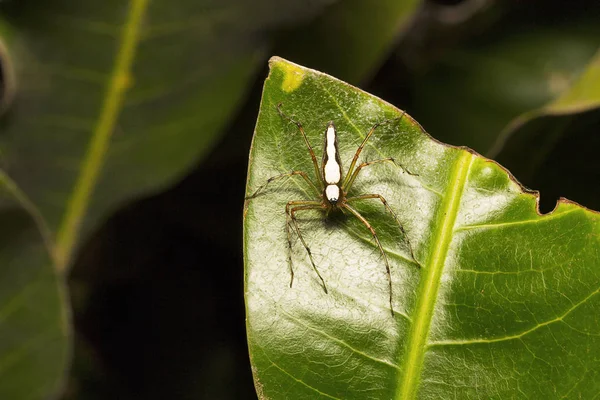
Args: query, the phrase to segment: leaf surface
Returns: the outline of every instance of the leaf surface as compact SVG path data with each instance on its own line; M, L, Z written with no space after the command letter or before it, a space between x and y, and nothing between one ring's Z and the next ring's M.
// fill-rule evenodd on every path
M552 213L540 216L536 209L537 195L522 188L501 166L470 151L441 144L430 137L406 114L401 120L380 126L360 157L368 161L392 156L416 177L387 162L365 168L348 194L377 193L383 195L399 217L422 268L412 263L404 236L379 202L369 200L356 206L378 233L391 263L395 314L392 318L387 300L388 286L384 263L367 229L351 216L325 216L316 210L299 215L300 228L330 292L326 294L308 261L307 253L294 235L290 252L285 229L285 202L292 200L315 200L315 195L302 179L291 178L271 184L264 193L246 202L244 218L245 278L248 341L256 386L260 399L307 398L363 399L560 397L589 399L600 390L597 354L600 350L600 215L563 199ZM265 86L250 157L247 195L251 194L270 177L294 170L302 170L315 177L309 155L296 127L277 113L276 105L302 123L320 160L324 132L329 120L337 125L343 169L347 168L357 147L373 124L402 115L400 111L379 99L324 74L273 57ZM295 282L291 288L288 255L292 255Z

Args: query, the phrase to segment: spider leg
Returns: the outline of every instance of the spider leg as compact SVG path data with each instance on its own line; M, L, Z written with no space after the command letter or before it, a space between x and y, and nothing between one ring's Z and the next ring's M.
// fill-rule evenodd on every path
M294 273L292 261L292 244L290 227L291 227L289 218L286 217L286 230L288 245L288 264L290 272L290 288L292 287L294 278Z
M292 244L291 233L290 228L294 229L291 220L289 210L292 206L303 205L313 205L316 203L312 201L291 201L286 204L286 231L288 243L288 263L290 271L291 276L290 283L290 288L292 287L294 278L294 274L292 258Z
M324 280L319 272L313 259L312 254L301 233L296 217L296 212L306 210L317 209L321 210L325 207L322 202L314 201L289 201L286 206L286 212L287 218L286 225L289 225L290 219L296 232L307 252L312 266L317 275L321 281L325 293L328 293L327 287ZM291 268L291 237L288 230L289 259L290 267ZM291 287L293 280L293 271L292 273L292 280L290 284Z
M278 103L277 110L281 117L285 118L291 122L296 125L301 134L302 135L311 157L317 179L322 191L323 187L323 181L316 155L308 139L303 127L300 122L293 119L289 116L284 113L281 109L283 103Z
M367 142L372 135L379 126L390 122L398 120L398 121L402 119L406 112L403 112L400 117L392 119L388 119L375 124L372 127L361 144L358 148L354 156L342 185L342 187L346 187L350 176L352 176L354 172L354 169L358 160L359 156Z
M257 197L260 193L262 191L272 182L282 178L288 177L301 176L309 185L315 192L319 196L321 195L320 191L304 171L291 171L291 172L278 175L272 177L267 180L265 184L261 185L253 194L245 198L245 200L249 200Z
M345 199L348 202L367 199L379 199L382 203L386 209L393 217L398 225L403 236L404 240L408 247L410 252L411 257L414 263L421 269L421 265L416 259L411 244L401 223L396 214L389 205L386 199L382 195L376 194L365 194Z
M390 157L388 158L380 159L372 161L366 162L361 163L354 171L348 180L345 187L342 188L347 192L348 192L359 173L362 169L371 165L384 162L390 162L399 167L405 172L413 176L418 176L418 174L413 173L395 160L394 158Z
M393 304L393 298L391 273L389 263L387 257L383 248L375 231L369 222L356 210L348 204L344 203L343 208L347 209L350 212L360 220L369 230L373 236L381 253L384 260L387 274L388 278L389 288L389 298L390 310L393 318L394 315Z

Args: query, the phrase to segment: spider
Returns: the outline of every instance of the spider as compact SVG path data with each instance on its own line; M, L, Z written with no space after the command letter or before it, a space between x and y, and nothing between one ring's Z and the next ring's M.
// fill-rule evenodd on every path
M324 149L321 166L303 128L302 124L285 114L282 110L282 102L276 107L280 116L296 125L304 140L311 158L318 184L317 186L306 172L296 170L271 177L252 194L246 200L255 198L271 183L279 179L298 176L303 178L316 195L316 200L296 200L288 201L285 208L286 214L286 229L288 245L288 262L291 274L290 287L292 287L294 276L294 272L292 264L292 244L290 228L294 229L307 253L314 271L320 280L323 290L328 293L327 286L315 263L310 249L301 233L296 215L299 211L314 210L321 210L328 214L335 211L348 212L356 217L371 233L383 258L388 279L390 311L393 317L394 313L392 302L393 294L391 274L388 259L375 230L365 217L358 212L351 204L357 201L369 199L378 199L393 217L398 225L410 252L410 256L416 265L421 267L414 255L412 247L408 240L404 229L397 216L383 196L379 194L365 194L348 197L347 195L360 172L364 168L378 163L391 162L410 175L415 175L398 163L391 157L366 162L356 165L360 154L369 139L380 125L397 120L401 120L405 113L398 118L385 120L373 125L355 153L349 168L344 176L342 172L336 128L333 122L329 122L325 132Z

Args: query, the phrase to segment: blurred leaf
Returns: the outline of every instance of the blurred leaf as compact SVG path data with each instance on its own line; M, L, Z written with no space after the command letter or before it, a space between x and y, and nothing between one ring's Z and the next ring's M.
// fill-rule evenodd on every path
M490 152L490 156L510 167L512 172L529 186L540 190L552 203L558 196L568 196L591 207L600 207L600 188L590 182L599 182L600 164L596 153L600 143L598 139L598 128L600 119L600 50L591 61L584 72L569 89L545 106L525 113L515 119L506 127Z
M598 51L595 56L590 62L580 77L566 90L557 98L546 105L538 109L526 112L515 119L507 126L499 137L490 152L491 156L495 157L507 147L507 141L516 140L520 141L521 146L525 142L535 145L540 145L539 140L533 140L535 133L530 132L524 133L515 131L524 130L524 125L526 125L534 119L546 116L554 116L580 113L600 107L600 51ZM549 135L541 135L538 131L538 138L548 142L555 142L554 138L548 140ZM526 147L520 146L519 149L534 149ZM546 148L543 144L541 147Z
M48 247L52 245L43 224L41 225L33 205L29 204L13 183L0 170L0 196L6 200L11 200L10 208L0 209L0 220L4 226L10 226L10 230L0 229L0 373L2 377L0 381L0 399L44 399L61 388L69 351L65 342L68 331L68 310L61 280L55 271Z
M531 27L511 26L510 20L498 25L496 31L492 30L475 38L468 44L448 52L433 69L418 79L414 86L415 106L413 113L434 136L446 142L468 146L484 154L488 153L501 132L511 120L523 113L540 107L562 96L585 69L587 64L598 48L600 31L596 21L570 19L568 23Z
M302 61L302 63L337 76L349 82L356 83L369 78L383 62L392 49L398 37L403 31L421 3L421 0L386 0L375 3L367 0L345 0L331 6L311 24L294 30L283 37L280 53L288 58Z
M0 398L45 399L57 394L66 366L71 331L66 316L70 313L64 302L64 277L79 246L110 212L134 197L164 188L182 175L212 148L224 126L229 123L263 57L267 43L262 33L283 23L298 22L315 14L326 0L312 2L310 7L300 0L281 4L273 0L259 4L231 1L128 1L53 1L1 2L0 33L11 54L1 53L4 75L8 64L14 65L16 91L13 105L3 119L0 134L0 212L1 236L0 270L4 274L5 298L2 304L11 315L0 323L0 337L5 345L0 350L4 376L0 384ZM42 229L37 235L30 232L36 227Z
M56 232L58 258L62 268L68 264L80 233L86 234L99 219L123 200L166 185L183 173L211 148L223 125L228 122L263 54L264 42L251 34L300 10L292 6L280 16L261 14L251 6L222 4L211 8L201 2L183 2L174 8L171 3L136 0L129 4L121 2L49 3L42 8L12 3L4 5L4 15L15 27L20 44L18 104L2 134L0 144L5 160L5 170L40 209L52 231ZM262 18L241 23L255 13Z
M249 349L259 398L286 399L341 398L345 399L474 398L590 398L599 392L600 311L600 215L563 199L551 214L541 216L536 210L536 195L525 190L498 164L463 149L451 147L432 140L412 118L405 116L399 123L382 125L371 139L361 158L368 160L393 157L419 176L411 176L392 165L378 164L364 170L349 194L381 193L402 221L422 268L412 265L404 240L380 203L367 201L359 208L377 231L391 262L396 315L392 319L387 301L388 289L384 264L367 230L353 218L329 218L315 212L300 216L302 231L330 291L325 295L301 245L294 238L291 252L296 280L291 288L284 212L286 201L315 198L303 180L290 178L245 203L244 234L247 323ZM281 102L285 111L302 123L312 144L319 144L328 121L333 120L338 128L341 157L345 167L372 124L400 115L400 111L377 98L326 75L274 58L265 86L250 158L247 194L251 193L271 176L298 169L314 175L308 152L295 126L279 116L274 106Z

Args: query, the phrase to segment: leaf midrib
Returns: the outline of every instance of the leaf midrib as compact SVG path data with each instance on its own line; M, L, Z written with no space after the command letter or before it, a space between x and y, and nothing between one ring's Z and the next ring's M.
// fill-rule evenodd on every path
M409 332L406 349L407 353L403 360L402 373L396 395L396 400L406 400L415 398L418 391L419 378L422 368L435 304L437 299L441 277L447 254L452 238L453 230L464 187L465 187L469 170L474 158L472 154L467 151L462 151L453 169L448 181L453 183L448 192L443 199L438 220L435 229L432 243L435 247L429 258L424 270L425 275L420 284L417 294L417 302L413 318L413 323Z
M89 205L90 198L103 165L110 140L124 99L124 95L130 84L130 74L137 45L139 41L141 23L148 4L148 0L132 0L119 43L117 55L97 123L93 132L91 141L82 162L81 171L78 176L57 232L56 249L56 267L59 272L64 272L69 264L84 217Z

